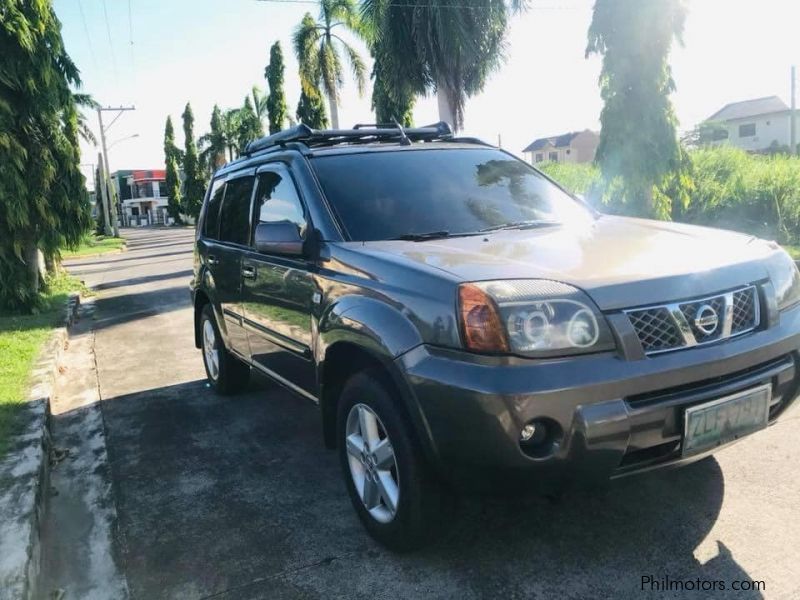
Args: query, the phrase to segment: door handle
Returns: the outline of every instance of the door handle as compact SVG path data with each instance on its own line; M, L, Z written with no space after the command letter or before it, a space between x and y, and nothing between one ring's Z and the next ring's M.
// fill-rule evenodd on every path
M243 266L241 270L241 274L243 278L250 279L256 279L256 266Z
M219 259L214 255L208 255L207 258L207 263L212 266L220 264L219 263Z

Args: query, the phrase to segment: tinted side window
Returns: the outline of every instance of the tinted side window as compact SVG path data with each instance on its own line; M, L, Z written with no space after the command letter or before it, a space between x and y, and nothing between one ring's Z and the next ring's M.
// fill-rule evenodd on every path
M249 244L250 234L250 204L254 178L250 177L242 177L227 182L225 195L220 216L220 240L245 245Z
M206 208L203 227L203 233L205 237L212 239L218 239L219 223L219 214L225 188L223 179L219 179L214 181L209 197Z
M259 223L269 223L287 221L294 223L298 226L301 236L305 234L306 222L301 201L294 184L287 171L280 170L264 172L259 175L259 181L256 202Z

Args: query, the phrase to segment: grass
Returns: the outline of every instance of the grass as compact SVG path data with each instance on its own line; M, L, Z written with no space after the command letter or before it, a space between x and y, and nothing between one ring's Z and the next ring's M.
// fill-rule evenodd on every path
M67 250L62 253L63 259L75 258L105 253L119 250L125 247L126 243L123 238L111 237L100 235L87 236L78 248L71 250Z
M10 436L14 433L16 416L23 403L28 400L28 387L31 370L43 345L54 328L62 325L65 303L70 291L85 291L83 283L65 273L51 277L37 313L30 315L19 315L0 313L0 458L5 454Z

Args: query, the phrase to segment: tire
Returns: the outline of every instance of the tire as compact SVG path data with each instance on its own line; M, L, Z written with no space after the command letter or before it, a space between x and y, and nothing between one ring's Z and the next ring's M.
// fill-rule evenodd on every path
M230 395L244 390L248 385L250 374L250 367L228 352L224 345L211 304L205 304L202 309L200 322L201 340L204 367L210 384L215 391L222 395Z
M399 405L400 400L392 385L385 380L380 371L370 369L355 374L345 384L337 406L337 446L344 480L353 505L363 525L374 539L388 548L399 552L417 549L433 541L441 526L446 495L441 484L431 474ZM365 428L374 443L364 444L360 434Z

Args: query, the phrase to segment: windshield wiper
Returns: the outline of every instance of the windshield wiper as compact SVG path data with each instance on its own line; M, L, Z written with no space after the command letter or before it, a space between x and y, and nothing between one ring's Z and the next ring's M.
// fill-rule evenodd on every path
M442 231L437 231L421 233L409 233L400 235L390 239L394 240L413 241L422 241L436 239L445 238L450 236L450 232L444 230Z
M513 222L481 229L480 232L486 232L510 229L532 229L534 228L561 225L558 221L542 220L528 220L526 221Z

